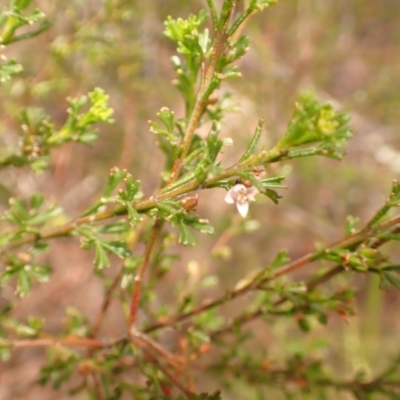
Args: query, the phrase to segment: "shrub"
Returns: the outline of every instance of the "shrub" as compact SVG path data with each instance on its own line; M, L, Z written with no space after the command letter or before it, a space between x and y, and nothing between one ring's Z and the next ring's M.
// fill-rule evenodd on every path
M385 370L368 377L360 372L353 377L335 371L335 360L328 355L329 342L319 351L320 342L311 335L318 325L326 325L335 314L346 320L355 314L356 276L376 275L382 289L400 288L400 267L381 247L400 238L400 216L396 210L400 203L400 186L395 180L387 200L362 227L357 217L348 217L344 237L329 244L316 243L314 251L292 259L286 250L277 250L269 263L255 256L242 271L226 243L234 235L249 236L255 227L268 225L268 219L251 220L248 216L253 203L265 199L277 205L285 188L285 164L294 159L319 156L342 160L350 135L349 116L309 91L300 93L287 128L273 144L267 143L262 118L256 123L244 149L234 147L239 154L231 164L226 154L237 139L228 137L224 130L234 105L226 81L242 77L237 64L249 49L249 38L241 33L251 16L268 10L274 0L223 1L220 10L212 0L207 0L207 8L185 18L167 17L163 33L177 48L171 60L175 75L174 83L185 107L177 112L164 105L148 125L158 149L143 155L144 163L158 166L157 150L164 158L159 185L154 191L131 171L114 165L99 196L75 217L55 202L51 189L44 184L39 192L19 195L12 187L12 173L20 179L58 174L52 156L69 143L92 145L98 138L98 132L122 116L111 109L106 91L97 87L82 96L69 96L66 117L51 116L39 108L13 104L16 88L12 83L24 69L16 60L3 57L0 67L0 79L5 91L3 118L8 119L7 111L17 107L19 131L4 134L0 160L9 194L9 206L2 215L0 238L1 266L0 283L7 302L0 313L0 354L10 364L17 349L46 348L46 361L42 363L37 383L99 399L205 399L236 398L332 398L343 390L358 398L400 398L399 356ZM79 246L93 258L92 274L104 293L100 296L89 288L79 304L67 297L64 315L37 314L32 290L41 290L57 271L57 259L66 260ZM21 40L35 40L51 26L44 13L31 7L31 0L12 0L8 8L3 8L0 19L2 54ZM237 217L213 220L202 203L206 192L214 192L226 201L225 215L237 208ZM212 268L222 259L243 275L228 289ZM274 340L264 337L270 324L286 332L282 354L273 350ZM52 47L54 58L70 50L61 35ZM305 348L298 347L298 333L290 335L293 323L310 336L300 336ZM85 255L77 268L63 264L74 272L88 269ZM218 236L211 249L201 234ZM187 247L196 245L200 246L194 261ZM17 311L20 303L29 308L29 316ZM63 287L45 298L50 304ZM309 264L315 265L311 273L299 273ZM113 50L104 45L94 57ZM111 315L121 310L124 323ZM73 284L83 282L81 272ZM82 45L83 52L97 51ZM29 74L22 79L29 86ZM116 23L123 24L123 16Z

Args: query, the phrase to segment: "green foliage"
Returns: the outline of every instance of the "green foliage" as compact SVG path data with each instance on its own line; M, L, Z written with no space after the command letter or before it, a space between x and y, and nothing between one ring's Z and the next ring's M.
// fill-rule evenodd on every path
M250 3L249 7L251 10L255 10L262 11L267 7L271 5L273 5L277 3L277 0L251 0Z
M252 398L246 389L255 387L262 398L274 388L285 398L330 398L330 389L346 391L358 398L394 398L399 382L400 357L383 373L368 377L357 375L345 381L326 353L314 354L314 350L328 347L330 337L322 347L314 338L314 332L327 326L332 314L347 319L354 314L356 293L353 277L377 275L382 289L400 289L400 266L381 246L400 239L400 217L397 213L400 202L400 184L395 181L390 196L365 225L358 217L348 217L344 238L332 244L318 244L313 252L295 258L286 250L276 251L268 266L254 256L246 260L246 274L242 277L239 260L231 258L229 239L251 234L254 229L272 229L270 218L245 220L223 216L206 220L207 212L201 203L204 190L220 193L227 190L225 201L236 205L242 217L246 217L250 200L262 194L278 205L288 169L273 165L303 157L322 155L336 159L342 158L351 132L348 115L308 93L301 94L285 133L275 144L267 143L263 135L264 119L260 119L245 148L223 157L226 147L234 141L225 135L225 120L233 110L230 93L216 93L225 79L241 76L236 62L246 54L251 40L240 33L251 16L277 2L272 0L223 1L219 11L213 0L207 0L209 15L203 10L186 18L166 18L164 36L175 43L177 54L172 57L176 84L185 106L184 112L163 106L148 125L164 158L160 184L156 189L148 175L138 181L137 171L113 167L95 199L85 199L84 210L74 214L54 204L44 183L39 194L17 188L1 218L0 245L0 290L8 302L0 311L0 357L5 360L13 356L14 347L48 346L47 363L41 368L39 382L61 390L67 381L72 394L84 392L93 398L118 399L126 396L139 399L170 399L219 400L222 393L203 386L195 374L211 374L213 385L233 391L235 398ZM27 166L34 172L54 173L49 161L53 151L70 142L89 145L99 139L97 123L113 124L113 114L106 91L97 87L86 96L68 97L67 118L49 118L46 102L26 108L18 106L21 134L0 149L0 164L9 175L28 176ZM22 318L13 313L21 296L28 304L32 290L52 278L55 251L58 259L64 260L67 247L51 247L63 237L75 251L88 250L94 262L94 280L102 287L104 295L88 291L84 305L66 298L66 317L53 329L47 315ZM103 39L100 49L90 49L60 36L53 45L53 57L60 62L82 48L103 63L113 38L92 36L94 25L104 27L113 20L121 25L132 18L131 3L106 1L97 15L75 33L92 44ZM50 26L44 13L32 8L34 0L12 0L9 7L0 9L0 44L7 45L36 36ZM15 61L2 59L0 81L11 85L23 67ZM216 274L221 262L229 262L226 280ZM317 266L307 274L290 274L311 263ZM259 338L268 332L272 345L267 349ZM285 343L276 355L272 356L274 341ZM185 246L204 246L201 253L192 253ZM219 236L210 245L201 234ZM247 329L247 323L258 320L257 330ZM144 158L145 162L159 165L151 154ZM80 275L74 285L85 285ZM142 152L142 142L134 144ZM122 119L119 109L116 118Z
M43 110L36 108L32 108L24 109L21 113L21 129L23 133L17 148L4 148L0 153L0 166L7 166L11 165L19 167L28 165L37 173L43 172L48 166L49 156L51 149L55 147L72 141L85 144L89 144L96 140L98 135L94 125L99 122L112 123L112 118L113 110L108 107L108 97L101 88L96 88L86 96L82 96L78 98L72 98L68 99L69 107L67 111L69 115L64 125L58 131L55 127L49 116L47 116ZM89 97L90 107L88 111L84 112L83 109Z
M87 226L78 227L77 233L81 236L81 247L86 250L94 248L95 252L94 264L99 269L105 268L110 266L109 254L113 254L123 259L130 256L130 252L125 241L121 240L112 240L103 237L98 234L98 229Z
M247 160L250 156L254 154L256 147L259 142L262 133L262 129L264 122L263 120L260 120L258 124L254 134L250 142L246 151L239 161L242 162Z
M347 114L335 112L332 105L328 103L322 104L314 98L312 94L306 93L301 96L296 104L296 108L291 122L285 134L280 140L277 145L279 149L288 149L312 143L316 146L311 149L317 154L339 159L343 157L344 153L343 148L348 140L351 136L351 132L348 126L349 118ZM292 156L307 156L306 152L297 151L292 153Z
M16 294L21 297L25 297L29 294L33 279L43 283L49 280L51 272L51 267L47 265L41 264L30 263L25 260L11 254L8 257L8 262L0 277L0 283L3 285L7 283L12 279L15 278L16 282Z
M40 372L40 376L39 383L44 386L46 383L51 382L54 389L60 389L63 383L67 382L70 378L72 374L75 367L76 357L70 353L62 354L61 351L54 351L54 353L49 357L51 357L50 361L47 366L43 367Z
M190 399L193 400L218 400L222 399L221 394L219 391L213 394L209 394L203 393L198 395L194 395L190 396Z
M369 223L370 226L374 226L385 218L390 210L395 207L399 207L400 203L400 183L394 179L392 187L392 191L388 199L387 198L386 204L379 209L372 218Z
M0 8L0 45L8 45L14 42L32 38L38 35L50 27L50 21L45 18L45 14L37 8L33 9L30 13L25 13L26 9L30 6L33 0L10 0L10 4L9 8ZM22 34L17 35L16 33L19 28L26 26L32 26L35 25L40 25L35 29Z
M22 65L21 65L14 60L6 60L5 62L1 61L0 68L0 83L3 83L9 81L12 77L12 76L17 74L21 72L23 70Z
M33 233L38 234L41 228L45 222L58 216L62 213L62 209L58 206L51 206L43 210L44 198L43 194L38 193L31 196L28 206L22 199L15 198L11 198L9 202L11 207L4 214L3 221L6 221L13 225L17 228L12 237L8 234L7 240L19 238L23 233Z
M95 88L93 91L88 93L88 96L82 96L78 98L67 98L69 106L67 111L69 115L63 127L57 133L53 132L51 136L46 139L46 144L53 145L59 145L71 140L86 144L90 144L97 139L97 130L93 129L93 125L100 122L108 123L112 123L113 110L108 105L108 100L109 96L100 88ZM90 104L90 109L86 112L81 112L89 98Z
M387 267L381 268L377 271L379 273L380 279L380 285L381 289L387 289L392 286L398 289L400 289L400 265L388 265Z
M187 112L188 114L193 109L196 98L196 91L197 75L204 59L209 58L209 41L210 43L208 28L201 32L199 30L204 23L207 17L205 12L201 11L198 16L192 14L186 19L179 18L175 19L169 16L165 22L165 28L164 35L169 39L177 43L177 52L182 55L182 59L176 55L171 59L174 68L177 74L176 86L183 96L185 101Z

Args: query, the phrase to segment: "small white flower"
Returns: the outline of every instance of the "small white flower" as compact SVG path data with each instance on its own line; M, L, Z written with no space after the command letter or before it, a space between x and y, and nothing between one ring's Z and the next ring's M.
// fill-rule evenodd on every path
M249 201L255 201L255 195L259 192L254 186L248 187L242 184L238 183L231 188L227 193L225 197L225 202L229 204L234 204L235 202L238 211L242 217L246 217L249 209Z

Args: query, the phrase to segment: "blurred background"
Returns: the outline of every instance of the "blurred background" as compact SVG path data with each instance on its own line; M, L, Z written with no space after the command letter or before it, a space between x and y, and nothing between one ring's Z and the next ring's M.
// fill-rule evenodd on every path
M187 280L195 259L201 274L213 274L219 287L206 290L206 296L231 287L252 268L267 265L281 248L286 248L293 259L312 250L315 242L330 243L344 236L346 217L352 215L360 218L362 226L390 193L391 181L400 175L400 108L400 2L396 0L367 1L359 0L280 0L278 4L250 20L244 32L250 36L250 50L238 66L244 78L227 82L220 91L234 93L237 112L227 118L222 135L233 138L235 146L224 154L226 166L236 161L260 118L267 120L261 143L267 148L284 132L291 117L298 92L313 89L320 98L351 114L354 133L346 158L340 162L323 158L301 159L270 169L269 174L288 173L287 190L281 191L283 198L278 207L266 199L253 204L245 227L233 207L225 205L223 189L200 193L199 212L216 227L217 237L199 237L199 247L176 250L182 254L175 273ZM39 176L26 170L9 168L0 172L0 208L6 209L9 195L26 197L40 190L63 207L71 218L75 218L98 197L104 188L111 167L127 168L141 182L146 196L157 188L164 162L146 123L165 105L182 115L183 106L177 90L171 85L175 75L168 58L175 53L173 44L163 37L163 22L167 16L184 17L205 7L205 1L73 0L37 0L37 4L52 22L52 28L36 38L9 46L6 55L18 59L25 71L0 93L2 116L0 124L2 146L15 142L21 131L17 113L20 107L42 107L60 127L66 116L66 97L83 95L98 85L107 92L115 112L113 125L100 127L100 138L91 148L71 143L53 152L50 170ZM400 349L398 334L400 327L400 295L394 290L380 292L377 281L357 275L353 279L358 289L356 315L345 322L333 316L327 326L316 326L310 335L302 334L291 321L267 326L255 323L256 340L268 349L272 358L290 352L311 350L326 355L344 378L362 370L368 377L373 372L379 372ZM89 317L98 310L103 295L101 283L92 273L92 254L82 251L73 239L53 241L48 260L54 268L54 278L48 283L35 287L31 296L17 303L14 312L17 317L47 316L46 330L55 335L62 324L67 304L72 304ZM41 388L34 385L40 363L44 360L44 349L22 349L0 367L0 399L53 399L55 394L50 387ZM125 325L117 303L109 313L105 335L119 334ZM220 244L224 257L213 260L208 256L221 235L225 235ZM171 278L169 293L161 293L166 301L173 300L176 289ZM252 230L248 236L225 230L232 222L238 231ZM311 268L299 272L295 279L305 278L315 271ZM12 289L1 294L8 301L13 301ZM400 261L400 251L393 246L388 249ZM254 398L247 391L235 398ZM345 286L349 278L339 277Z

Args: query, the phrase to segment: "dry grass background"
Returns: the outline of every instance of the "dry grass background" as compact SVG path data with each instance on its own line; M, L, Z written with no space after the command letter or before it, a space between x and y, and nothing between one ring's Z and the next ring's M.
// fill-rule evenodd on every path
M181 250L183 259L176 266L176 275L186 274L188 261L199 258L202 270L216 273L221 288L231 287L241 277L249 264L259 266L267 264L279 248L288 248L293 258L311 250L315 241L327 243L343 237L346 215L356 215L364 222L388 195L391 180L400 174L399 108L400 104L400 4L398 0L366 1L360 0L281 0L279 4L253 19L246 28L251 40L251 50L241 62L242 80L233 81L223 88L237 95L239 112L228 118L222 135L233 137L237 148L226 153L226 162L234 158L261 117L266 119L264 143L270 143L283 132L291 114L297 93L304 88L313 88L323 99L329 99L352 114L355 133L346 159L342 162L320 159L300 160L287 165L289 186L279 207L265 201L253 206L250 218L260 220L261 228L249 236L231 238L231 260L209 262L207 255L215 242L216 237L203 239L199 248ZM38 4L53 22L52 29L32 40L16 44L10 51L25 67L24 78L17 78L14 84L0 95L2 114L0 126L3 141L12 141L17 131L16 112L21 105L42 107L58 122L65 117L66 97L83 94L95 86L103 87L109 94L115 113L115 124L101 129L101 139L90 149L72 143L53 153L50 171L37 177L24 170L0 171L0 206L6 207L8 195L25 196L42 190L63 207L74 218L100 194L111 166L117 165L141 179L146 193L153 191L158 183L162 162L146 123L164 104L177 111L182 110L180 99L170 83L173 73L168 60L174 49L162 35L163 21L167 15L184 16L205 6L201 0L184 1L92 0L81 1L39 0ZM333 366L348 374L360 368L368 372L385 367L388 357L399 351L400 297L395 291L379 292L376 281L357 275L354 282L359 291L357 302L358 314L346 323L333 317L327 327L317 327L310 336L302 335L290 323L267 327L256 322L252 327L258 343L271 349L272 356L291 349L285 349L285 338L295 338L293 347L306 348L316 338L330 341L328 352ZM95 314L103 296L100 283L92 274L92 257L71 238L53 242L48 259L55 271L52 281L34 288L32 295L17 304L14 312L17 317L47 316L46 330L56 333L63 323L66 305L72 304L90 318ZM10 360L0 366L0 399L61 399L69 396L35 384L39 365L44 361L44 349L19 349ZM214 223L219 233L223 232L234 212L224 204L222 190L201 194L199 211ZM120 309L112 305L103 333L109 335L119 333L124 323ZM172 299L176 292L173 276L161 289L166 302ZM1 293L0 304L16 301L12 290L7 288ZM400 251L393 246L392 251L399 257ZM250 392L240 398L252 398ZM306 277L311 271L300 272Z

